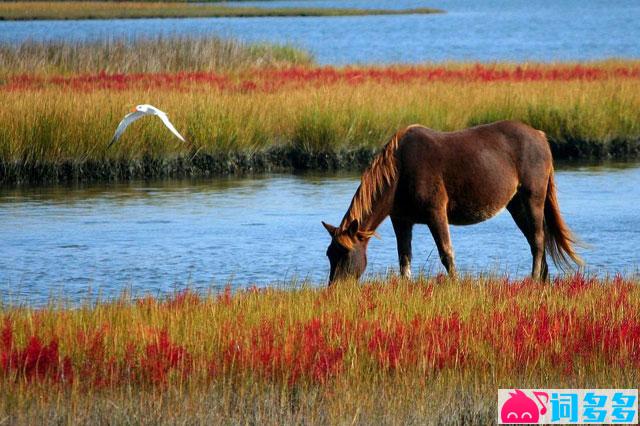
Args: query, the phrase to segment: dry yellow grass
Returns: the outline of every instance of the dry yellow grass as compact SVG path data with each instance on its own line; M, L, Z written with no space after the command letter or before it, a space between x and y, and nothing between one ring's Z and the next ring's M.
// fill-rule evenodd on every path
M381 146L394 131L402 126L417 123L440 130L454 130L480 123L503 119L517 119L543 130L560 145L573 140L605 144L613 140L632 140L640 136L640 99L637 80L607 80L594 82L530 82L520 83L450 82L389 84L368 83L360 85L338 84L327 87L306 87L266 92L256 91L244 92L219 90L196 85L186 90L133 89L84 91L60 87L4 92L5 101L0 107L0 158L6 162L22 161L26 163L101 160L112 158L139 158L145 154L160 158L189 155L188 147L173 140L159 122L147 119L134 124L111 151L104 149L120 119L136 104L150 103L168 112L175 125L202 152L257 151L280 145L293 145L309 152Z
M268 67L299 66L313 66L313 59L310 54L293 46L263 43L246 43L232 39L224 39L216 37L173 37L140 38L131 40L121 39L104 39L89 41L27 41L17 44L0 43L0 79L7 79L14 75L24 74L58 76L77 74L118 73L143 73L212 71L229 72L240 69Z

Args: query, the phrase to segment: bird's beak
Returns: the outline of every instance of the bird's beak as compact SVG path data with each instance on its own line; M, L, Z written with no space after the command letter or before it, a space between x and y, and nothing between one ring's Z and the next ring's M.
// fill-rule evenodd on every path
M131 111L129 112L136 112L137 108L136 110L136 107L132 107Z

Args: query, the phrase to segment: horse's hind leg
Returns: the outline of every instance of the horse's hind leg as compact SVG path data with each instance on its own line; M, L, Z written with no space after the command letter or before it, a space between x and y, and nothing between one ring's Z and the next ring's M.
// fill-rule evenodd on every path
M515 222L526 238L529 244L533 258L532 273L532 279L546 281L548 278L548 267L545 256L544 241L544 196L520 190L507 205L507 209L512 216Z
M412 242L412 233L413 223L395 217L391 217L393 228L396 235L398 256L399 258L400 270L401 276L407 278L411 277Z
M428 225L438 249L439 255L442 263L451 277L456 277L456 273L454 261L454 253L450 238L449 230L449 226L447 218L446 211L444 211L433 216Z
M549 272L548 265L546 259L546 255L543 254L542 259L542 260L541 281L548 281L549 279Z

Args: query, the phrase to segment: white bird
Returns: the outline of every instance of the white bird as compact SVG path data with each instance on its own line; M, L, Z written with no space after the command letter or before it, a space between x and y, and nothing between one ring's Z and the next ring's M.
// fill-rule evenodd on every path
M147 104L143 104L135 107L131 113L127 114L119 124L112 139L111 140L107 148L114 144L120 137L127 127L133 122L146 115L155 115L159 117L167 128L177 137L182 141L186 142L182 135L178 132L170 121L166 113L151 105Z

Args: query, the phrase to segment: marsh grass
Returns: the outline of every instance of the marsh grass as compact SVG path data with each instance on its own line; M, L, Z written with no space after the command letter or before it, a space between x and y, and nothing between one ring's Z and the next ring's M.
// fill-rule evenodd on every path
M9 20L36 20L41 19L54 20L77 19L167 18L202 17L274 17L339 16L389 15L408 14L427 14L442 13L442 10L429 8L399 9L365 9L343 8L306 8L302 7L282 8L236 7L222 6L218 4L190 4L186 2L157 2L69 1L50 1L46 2L28 1L0 2L0 19Z
M103 423L170 424L182 423L429 424L490 424L495 418L497 388L628 388L637 386L640 339L640 292L636 278L595 279L577 275L559 278L550 284L467 276L455 282L442 276L422 277L410 282L393 276L364 283L343 282L329 289L297 285L288 289L251 289L201 295L185 290L164 299L124 297L72 306L56 301L42 308L1 306L0 315L0 418L11 424L58 423L88 424Z
M215 71L226 72L239 69L265 67L298 66L308 66L313 64L313 57L306 52L289 45L258 43L249 44L232 39L224 39L216 37L174 37L165 37L124 39L101 39L93 41L27 41L17 44L0 43L0 77L25 73L34 74L63 75L73 73L92 74L101 73L160 73L190 71Z
M252 45L217 39L167 38L70 43L43 42L0 47L0 183L82 180L117 180L137 178L198 176L233 173L310 169L363 168L396 129L416 123L444 132L504 119L520 120L547 133L555 159L592 158L632 159L640 156L640 66L637 61L610 61L581 64L457 64L375 67L315 67L304 53L286 46ZM148 102L167 112L177 128L192 144L180 144L156 119L149 117L134 123L111 150L105 149L119 121L134 105Z
M185 89L74 90L67 87L45 87L40 89L4 91L0 111L0 182L49 180L119 179L236 173L253 171L351 167L356 169L367 165L373 155L398 128L415 123L446 131L503 119L520 120L546 132L556 158L635 158L640 152L640 98L636 80L605 80L601 81L552 81L516 83L452 82L365 83L357 85L340 83L327 87L303 86L269 92L262 91L222 90L201 85ZM192 147L175 140L157 119L146 118L133 124L114 147L107 151L106 146L121 119L135 104L150 103L166 111L177 128L192 143Z

